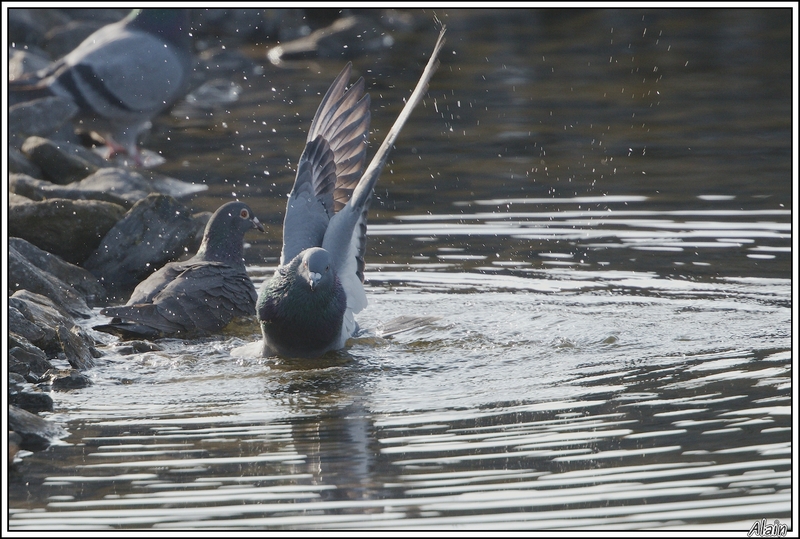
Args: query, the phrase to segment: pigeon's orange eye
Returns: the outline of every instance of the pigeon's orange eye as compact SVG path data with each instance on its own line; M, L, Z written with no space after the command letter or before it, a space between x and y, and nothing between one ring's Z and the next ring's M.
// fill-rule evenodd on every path
M244 209L242 209L240 213L240 217L244 219L245 219L249 218L249 214L248 210Z

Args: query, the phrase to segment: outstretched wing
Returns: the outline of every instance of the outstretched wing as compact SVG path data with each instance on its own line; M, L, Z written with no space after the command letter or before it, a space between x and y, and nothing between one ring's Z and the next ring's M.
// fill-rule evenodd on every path
M389 153L403 126L416 106L421 101L431 79L438 66L438 55L444 42L445 29L443 26L430 58L415 88L382 144L353 191L350 199L343 209L333 216L324 237L322 247L332 254L333 263L348 298L348 310L357 313L365 307L367 302L363 286L364 253L366 237L366 218L374 187L388 159Z
M322 246L322 241L330 219L347 203L358 181L366 159L366 143L370 117L369 108L369 95L364 93L364 82L361 78L347 90L352 65L349 62L334 81L321 102L310 127L306 146L300 159L294 185L288 201L283 230L284 234L283 247L280 264L284 265L305 249Z

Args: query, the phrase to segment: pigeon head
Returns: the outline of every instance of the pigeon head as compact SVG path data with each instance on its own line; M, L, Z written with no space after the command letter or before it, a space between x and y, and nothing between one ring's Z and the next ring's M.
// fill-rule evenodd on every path
M322 289L330 288L335 280L335 273L333 269L329 252L321 248L309 248L301 254L301 263L298 269L298 273L308 284L312 292Z
M237 201L227 203L218 208L207 223L200 248L196 256L200 257L206 260L236 262L241 263L243 256L243 240L245 232L254 228L264 233L264 227L247 204Z

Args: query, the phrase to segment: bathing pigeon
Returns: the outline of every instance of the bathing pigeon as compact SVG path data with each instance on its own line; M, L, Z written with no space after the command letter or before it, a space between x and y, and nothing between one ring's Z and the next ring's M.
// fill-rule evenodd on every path
M102 309L100 313L114 318L111 323L93 328L125 338L139 339L144 338L150 339L173 336L200 336L217 332L227 325L234 317L255 315L256 292L243 264L243 239L245 232L251 229L265 230L248 205L238 201L224 204L212 216L206 226L200 248L195 256L186 261L169 263L151 275L137 286L126 305Z
M140 165L141 155L137 146L137 138L140 132L149 126L150 120L186 93L193 62L191 50L189 14L187 9L138 9L132 11L125 19L101 28L89 36L67 55L30 77L17 79L9 83L10 90L16 101L54 95L72 100L80 110L75 119L81 127L100 134L107 144L107 158L119 153L126 153Z
M405 122L426 91L430 80L438 65L437 57L443 43L443 27L429 61L415 89L363 175L361 171L365 162L370 100L364 92L364 82L361 78L347 90L351 67L349 63L338 76L322 100L311 125L306 145L299 162L295 182L288 201L283 230L283 248L278 269L260 290L257 306L257 315L264 340L258 344L262 356L278 355L286 357L313 358L332 350L341 349L358 328L353 316L367 305L363 279L367 211L370 204L373 188L388 158L389 152ZM245 355L253 350L248 346L233 351L235 355Z

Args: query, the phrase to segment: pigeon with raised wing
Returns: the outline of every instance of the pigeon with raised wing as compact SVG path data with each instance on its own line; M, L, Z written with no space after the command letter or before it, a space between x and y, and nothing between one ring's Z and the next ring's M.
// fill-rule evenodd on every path
M243 240L245 232L251 229L265 230L247 204L237 201L224 204L212 216L206 226L200 248L195 256L186 261L168 263L137 286L125 306L107 307L100 313L114 318L110 323L93 328L128 339L155 338L177 336L200 336L218 332L236 317L255 315L256 289L246 272L243 260Z
M74 119L82 129L93 131L102 136L107 146L107 157L124 152L141 165L141 155L137 144L138 134L149 126L150 120L184 95L188 88L190 75L193 63L188 9L136 9L120 21L105 26L94 32L64 57L30 77L25 77L9 82L9 89L16 101L54 95L69 99L77 105L80 112Z
M314 358L332 350L340 350L359 328L353 316L367 306L367 300L363 284L366 220L374 186L388 158L389 152L408 117L421 100L438 65L437 58L443 43L443 28L425 69L415 89L365 172L361 174L366 158L366 142L370 117L368 95L364 93L364 82L361 78L348 89L351 65L344 68L323 98L311 125L305 148L300 159L294 185L289 197L283 228L283 248L278 269L261 287L257 304L257 315L264 339L258 345L262 356L278 355L286 357ZM248 355L253 349L247 346L233 351L234 355Z

